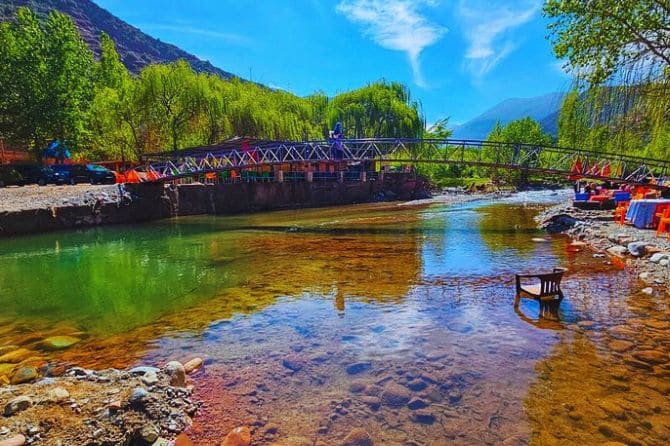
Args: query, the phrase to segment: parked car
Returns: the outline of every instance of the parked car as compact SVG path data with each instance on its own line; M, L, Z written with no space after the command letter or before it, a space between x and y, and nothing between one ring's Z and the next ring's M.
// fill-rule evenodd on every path
M114 172L102 166L91 164L86 166L89 177L90 184L116 184L116 176Z
M54 173L55 182L59 184L75 184L87 182L94 184L104 183L113 184L117 181L113 172L101 166L91 164L87 165L81 165L72 164L68 165L52 165Z
M55 182L54 177L54 171L49 168L42 167L38 165L24 164L11 166L22 176L21 185L30 184L37 184L41 186Z
M0 165L0 187L3 187L11 185L22 185L22 177L20 173L12 166L4 166Z

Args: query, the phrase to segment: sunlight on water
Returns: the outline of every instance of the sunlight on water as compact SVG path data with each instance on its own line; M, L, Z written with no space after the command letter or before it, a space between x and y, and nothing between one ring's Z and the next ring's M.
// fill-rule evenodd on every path
M668 393L668 343L669 309L648 296L630 296L627 275L584 252L570 252L565 238L547 236L537 231L532 217L547 204L560 198L552 193L531 193L497 201L448 206L440 203L364 205L230 217L190 217L132 227L119 227L5 240L0 245L0 345L20 345L41 358L99 368L162 363L169 359L206 358L206 368L194 376L197 397L207 402L190 434L198 444L218 444L228 430L240 424L253 425L256 444L339 444L352 427L365 427L380 445L503 444L597 444L615 440L630 444L666 444L670 437ZM568 267L560 323L537 320L537 303L524 301L519 315L513 309L513 273L552 269L556 266ZM41 340L50 335L68 335L82 340L60 354L40 351Z

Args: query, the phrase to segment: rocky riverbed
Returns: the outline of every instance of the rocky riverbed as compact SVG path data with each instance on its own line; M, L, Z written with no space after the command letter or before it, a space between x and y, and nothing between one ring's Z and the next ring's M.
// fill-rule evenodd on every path
M68 206L96 206L107 203L120 203L131 198L122 185L101 185L79 184L80 185L46 186L39 186L35 185L20 187L12 187L0 188L0 213L28 210L58 208Z
M117 445L141 446L146 445L166 446L176 444L189 445L187 438L180 432L189 427L201 404L191 399L192 387L187 378L188 373L195 373L202 367L203 361L196 358L184 364L174 361L167 363L162 369L151 367L137 367L123 371L115 369L96 371L75 367L67 369L59 376L42 378L34 382L0 387L0 407L3 411L3 416L0 420L0 446L43 445L55 446L84 445L94 446ZM52 374L60 374L55 368Z
M594 250L593 256L621 268L625 268L637 275L641 282L642 291L646 294L670 293L670 242L666 233L657 238L655 230L641 229L613 221L613 211L581 210L570 205L563 203L547 209L536 218L541 227L552 233L563 232L574 239L573 249L577 250L587 248Z

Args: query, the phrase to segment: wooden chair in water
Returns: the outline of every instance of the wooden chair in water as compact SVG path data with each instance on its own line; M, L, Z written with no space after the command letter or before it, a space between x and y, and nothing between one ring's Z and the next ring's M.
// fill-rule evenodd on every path
M539 317L549 316L554 318L558 317L558 309L564 297L560 285L565 269L555 268L551 273L516 275L516 293L514 307L518 308L521 297L534 299L539 302ZM534 284L521 283L529 279L536 279Z
M614 216L614 220L615 222L619 222L620 226L625 224L626 215L629 207L630 202L628 201L622 201L617 204L617 207Z

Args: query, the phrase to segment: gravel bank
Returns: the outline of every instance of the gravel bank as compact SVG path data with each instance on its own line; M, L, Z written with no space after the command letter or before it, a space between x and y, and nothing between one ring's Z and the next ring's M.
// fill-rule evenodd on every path
M122 185L101 185L79 184L81 185L46 186L42 187L35 185L20 187L12 187L0 188L0 212L12 212L36 209L47 209L57 207L87 205L92 205L103 203L118 203L129 197Z
M648 294L670 294L670 243L666 234L657 238L654 230L640 229L627 225L621 225L613 221L613 211L586 211L575 208L568 204L564 203L548 209L536 218L540 226L550 232L562 232L581 242L594 251L594 257L601 257L637 275L641 282L642 291Z

